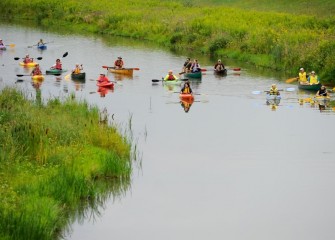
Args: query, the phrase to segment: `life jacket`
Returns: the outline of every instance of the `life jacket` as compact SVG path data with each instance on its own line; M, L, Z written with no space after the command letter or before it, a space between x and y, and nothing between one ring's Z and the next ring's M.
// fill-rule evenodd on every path
M42 73L40 69L38 68L39 69L35 68L33 71L33 76L40 75L42 75Z
M79 74L81 71L82 70L78 67L76 67L73 72L75 74Z
M166 80L176 80L177 79L176 76L175 76L172 74L168 74L168 76Z
M123 61L121 60L116 60L114 65L118 67L122 67L123 65Z
M187 94L191 93L191 91L189 87L185 87L182 89L182 93Z
M320 81L318 81L318 77L316 74L315 76L311 75L310 77L309 75L309 83L312 84L316 84Z
M29 63L34 61L30 58L26 58L28 57L24 58L23 62L25 63Z
M57 62L55 66L55 69L62 70L62 64Z
M307 82L306 72L302 72L304 73L299 72L299 81L302 82Z
M278 95L279 93L278 89L276 87L275 89L271 88L269 92L270 95Z
M99 77L98 82L100 83L104 83L104 82L108 83L109 81L109 79L105 76L101 77L103 76Z

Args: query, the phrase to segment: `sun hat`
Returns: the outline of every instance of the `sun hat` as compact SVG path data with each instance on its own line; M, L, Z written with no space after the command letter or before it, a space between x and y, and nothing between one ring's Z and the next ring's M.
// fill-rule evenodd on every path
M310 72L313 74L315 74L315 71Z
M304 68L300 68L301 71L305 69Z

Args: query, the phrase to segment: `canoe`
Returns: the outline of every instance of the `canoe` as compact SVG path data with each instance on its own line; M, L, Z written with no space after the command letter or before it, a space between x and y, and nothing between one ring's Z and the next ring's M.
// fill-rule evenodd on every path
M41 45L37 46L38 49L43 50L47 49L47 45Z
M181 85L182 84L182 80L181 82L178 78L177 80L163 80L164 85L165 84L174 85Z
M189 94L181 93L179 96L180 99L186 101L193 101L194 99L194 98L193 94Z
M118 74L129 75L133 75L133 68L126 68L118 69L112 68L108 68L109 70L109 72Z
M86 75L86 73L84 72L76 74L75 73L71 73L71 78L74 79L85 79Z
M21 66L28 67L35 67L37 63L35 62L26 63L22 62L19 62L20 67Z
M301 84L299 81L298 86L298 88L303 90L318 91L321 87L321 83L315 84L309 85L311 84Z
M35 75L31 77L33 80L41 80L39 81L44 80L44 76L42 75Z
M6 46L0 46L0 50L6 50Z
M112 82L106 82L102 83L99 83L95 84L99 87L112 88L114 87L114 83Z
M214 74L221 75L227 75L227 69L222 69L224 70L221 70L217 71L219 70L214 70Z
M48 69L50 70L46 70L46 74L50 75L59 74L60 74L67 71L68 70L62 69L63 70L55 69Z
M185 77L194 78L201 78L202 76L202 72L200 71L198 72L189 72L184 74Z

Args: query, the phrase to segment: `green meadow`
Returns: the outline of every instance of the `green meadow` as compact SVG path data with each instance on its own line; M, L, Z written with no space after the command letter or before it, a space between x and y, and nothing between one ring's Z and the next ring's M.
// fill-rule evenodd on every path
M116 198L122 195L128 190L130 182L130 174L132 169L131 146L127 139L120 134L117 128L101 122L99 117L100 113L97 107L90 106L85 102L79 102L71 97L62 101L58 99L51 99L45 105L38 101L27 100L23 93L7 88L0 93L0 233L0 239L56 239L71 223L71 219L84 217L87 210L93 211L103 205L106 199L112 196Z
M324 83L335 83L335 70L334 66L335 58L335 32L334 1L326 0L304 1L300 0L296 1L281 0L277 1L253 0L211 0L207 1L201 0L166 1L154 0L125 0L121 1L99 0L88 0L84 2L77 0L33 0L29 1L19 0L1 0L0 5L0 13L10 20L35 20L38 25L53 28L63 28L69 31L82 32L88 32L98 34L120 36L155 42L175 50L189 50L197 53L224 56L252 64L256 67L267 68L296 75L300 67L304 67L308 72L315 70Z

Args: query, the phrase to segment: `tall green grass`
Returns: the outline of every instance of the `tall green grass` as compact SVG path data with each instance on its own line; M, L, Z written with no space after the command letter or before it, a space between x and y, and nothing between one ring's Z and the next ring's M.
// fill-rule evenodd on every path
M304 67L308 71L316 71L323 82L334 82L335 42L335 19L333 15L326 17L320 17L321 13L317 14L304 13L304 9L309 9L308 5L299 5L299 12L288 11L289 7L283 8L288 0L281 0L279 4L281 11L273 11L274 5L264 1L250 1L256 7L244 8L235 7L241 4L247 4L246 0L233 0L230 8L223 4L205 4L203 0L194 1L169 1L147 0L129 1L89 0L84 2L77 0L33 0L29 1L19 0L1 0L0 5L0 12L9 19L34 19L39 25L51 27L59 27L78 32L82 31L98 34L128 37L153 41L178 51L186 49L198 54L222 55L245 61L260 67L283 71L296 75L300 67ZM335 3L330 3L329 8L315 4L315 11L325 11L334 7ZM258 2L266 9L256 8ZM327 0L318 0L321 4ZM269 10L264 7L268 6Z
M54 239L63 231L75 216L85 213L87 207L98 208L111 193L115 198L123 194L128 189L130 182L130 175L132 168L131 145L126 136L121 136L118 130L114 127L99 123L99 110L95 107L90 106L85 102L78 102L72 98L62 101L58 99L49 100L46 105L26 100L22 93L12 89L6 88L0 94L0 235L0 239Z

